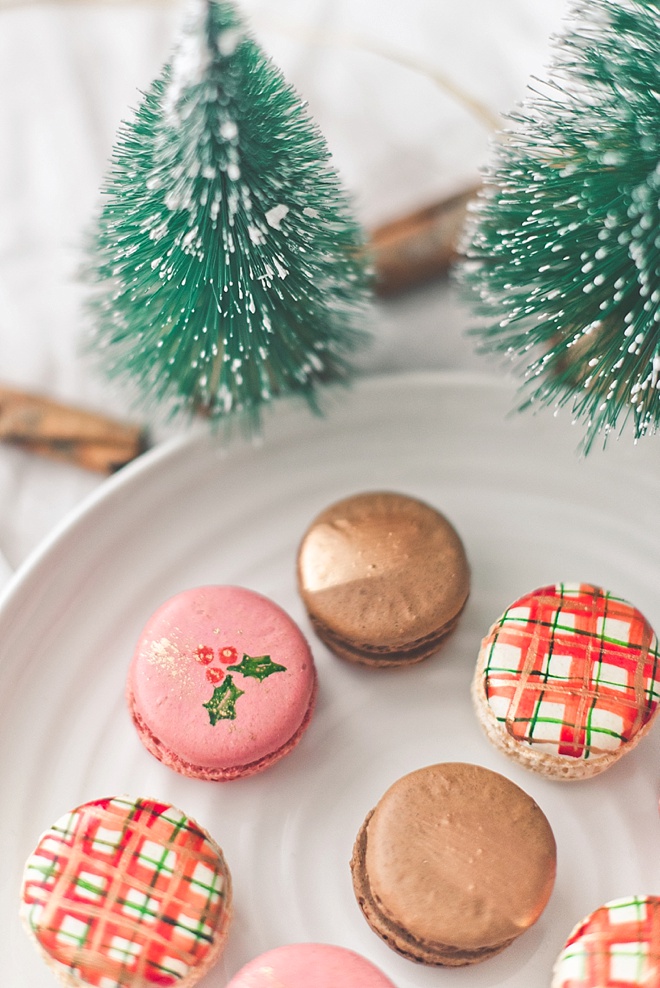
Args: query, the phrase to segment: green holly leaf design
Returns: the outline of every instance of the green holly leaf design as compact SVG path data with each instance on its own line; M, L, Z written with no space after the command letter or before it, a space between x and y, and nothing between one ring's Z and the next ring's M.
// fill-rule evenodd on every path
M265 655L253 657L244 654L241 662L236 665L228 666L228 669L240 673L243 677L257 678L260 682L274 673L286 671L286 667L272 661L270 655Z
M236 719L236 713L235 705L237 700L245 692L234 685L232 676L227 675L220 685L216 687L210 700L202 705L208 710L211 725L215 726L220 719Z

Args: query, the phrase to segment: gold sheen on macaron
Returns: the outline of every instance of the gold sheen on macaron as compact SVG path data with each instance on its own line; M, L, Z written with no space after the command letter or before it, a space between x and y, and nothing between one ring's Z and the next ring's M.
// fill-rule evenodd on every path
M353 884L357 901L369 925L393 950L414 961L428 965L460 966L481 962L501 952L539 919L550 897L556 876L556 845L551 826L537 803L510 780L485 768L467 763L445 763L425 767L396 780L366 817L355 843L351 863Z
M629 602L591 584L561 583L537 589L515 601L493 624L481 645L472 687L475 710L487 737L500 751L530 769L555 779L572 780L587 778L605 770L639 743L649 730L656 715L660 693L660 660L657 637L646 618Z
M335 655L350 661L372 667L394 667L418 662L436 653L456 626L470 592L470 574L465 548L451 521L433 507L416 498L394 492L379 491L356 494L330 505L311 522L303 537L298 551L297 572L299 591L316 634Z

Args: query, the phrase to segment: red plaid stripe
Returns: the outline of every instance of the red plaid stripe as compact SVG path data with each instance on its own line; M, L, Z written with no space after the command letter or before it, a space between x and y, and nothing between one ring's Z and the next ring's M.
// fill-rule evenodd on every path
M21 913L48 957L74 974L81 984L97 987L141 988L174 985L204 960L216 939L224 936L229 920L230 879L222 854L205 833L176 808L149 800L117 798L86 803L56 823L43 837L25 867Z
M559 584L538 589L516 601L490 630L481 647L487 700L494 714L514 739L551 753L584 759L611 751L632 739L654 714L660 697L658 645L654 632L642 614L629 603L589 584Z
M649 988L660 985L660 898L649 896L624 898L612 901L596 910L573 930L555 965L552 988L631 988L638 986Z

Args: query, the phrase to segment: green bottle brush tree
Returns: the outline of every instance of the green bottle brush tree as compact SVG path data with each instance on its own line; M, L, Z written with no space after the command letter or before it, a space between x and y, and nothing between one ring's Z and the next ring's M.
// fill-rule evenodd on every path
M521 405L568 405L584 427L583 449L588 450L599 433L604 444L608 434L630 426L635 440L660 426L660 8L657 0L582 0L572 3L565 32L557 39L548 80L535 84L519 109L510 115L510 125L496 140L483 191L468 227L461 278L470 291L476 310L475 335L483 352L508 354L524 371Z
M257 426L262 408L277 397L298 395L318 407L318 386L350 377L352 352L366 340L363 325L370 292L363 234L330 160L327 145L300 98L247 32L233 5L225 0L193 0L172 58L141 100L132 120L121 128L88 253L87 278L91 285L92 348L108 375L132 380L144 405L223 420L237 415Z

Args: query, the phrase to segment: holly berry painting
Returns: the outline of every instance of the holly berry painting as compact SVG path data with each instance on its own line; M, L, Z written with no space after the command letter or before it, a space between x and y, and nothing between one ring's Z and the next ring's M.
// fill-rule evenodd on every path
M213 684L217 684L210 700L202 705L208 710L211 726L216 724L222 719L236 719L236 700L245 693L235 683L230 673L234 672L246 678L253 678L261 682L272 674L286 671L286 666L274 662L269 655L251 656L243 653L241 661L237 663L238 651L232 646L224 646L218 650L219 662L235 662L224 669L209 665L214 660L214 649L209 646L199 646L194 653L196 660L207 666L206 677Z

